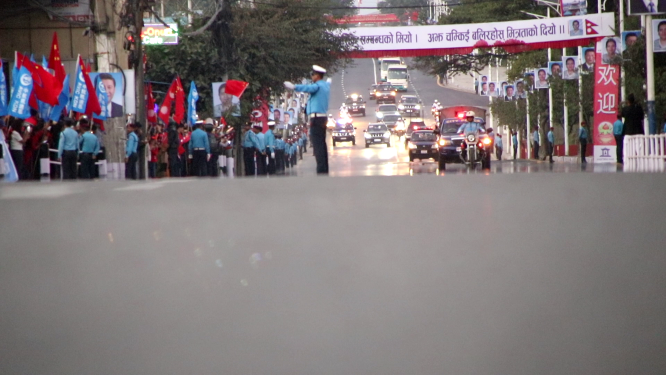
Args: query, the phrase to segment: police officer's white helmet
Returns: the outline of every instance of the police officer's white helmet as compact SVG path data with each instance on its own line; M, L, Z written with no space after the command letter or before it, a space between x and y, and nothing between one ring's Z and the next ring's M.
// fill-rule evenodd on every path
M470 117L474 118L475 116L475 112L473 111L469 111L466 113L466 117L470 118L468 117Z

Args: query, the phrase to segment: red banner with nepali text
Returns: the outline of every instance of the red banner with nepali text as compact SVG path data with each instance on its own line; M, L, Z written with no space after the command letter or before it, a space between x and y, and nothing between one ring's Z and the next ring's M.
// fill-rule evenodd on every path
M604 38L596 44L596 50L595 75L594 98L594 125L593 129L594 151L594 163L616 163L616 145L613 130L613 124L617 118L619 104L620 104L618 92L620 73L620 66L610 64L614 56L610 56L606 44L614 44L606 41L612 38Z

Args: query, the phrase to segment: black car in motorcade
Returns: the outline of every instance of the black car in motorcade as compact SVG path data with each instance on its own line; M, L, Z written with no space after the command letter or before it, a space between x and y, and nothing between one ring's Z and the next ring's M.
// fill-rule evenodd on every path
M406 125L405 142L406 147L411 136L414 131L423 130L430 130L430 131L434 130L434 127L432 128L425 124L425 120L421 118L410 118Z
M376 89L378 85L376 84L374 84L370 86L368 90L369 92L369 98L370 100L374 100L376 99L375 95L376 93Z
M409 141L408 140L409 161L411 162L417 159L423 160L432 159L436 161L439 159L439 150L438 144L439 136L434 132L430 130L419 130L413 132Z
M391 146L390 142L390 138L391 134L389 131L387 126L383 123L372 123L368 125L367 130L364 130L365 146L367 148L373 144L386 144L388 148Z
M464 162L461 156L461 152L463 145L464 137L462 134L462 127L468 122L463 118L449 118L443 120L439 130L440 130L440 137L438 142L439 146L439 169L443 171L446 167L445 163L462 163ZM485 122L482 118L476 117L473 121L479 124L481 134L485 134Z
M381 121L388 127L389 131L399 137L405 134L405 123L403 118L399 115L394 114L390 114L384 116Z
M361 114L364 118L366 114L366 103L361 95L355 93L346 97L345 103L347 107L348 112L350 115L357 114Z
M375 97L377 104L388 103L396 103L397 89L390 84L386 83L387 84L380 84L376 86L375 93Z
M417 96L413 95L402 95L399 102L398 107L398 111L405 116L410 117L422 117L422 102Z
M351 124L342 124L338 122L335 127L332 131L332 139L333 147L336 147L337 143L342 142L350 142L355 146L355 127Z

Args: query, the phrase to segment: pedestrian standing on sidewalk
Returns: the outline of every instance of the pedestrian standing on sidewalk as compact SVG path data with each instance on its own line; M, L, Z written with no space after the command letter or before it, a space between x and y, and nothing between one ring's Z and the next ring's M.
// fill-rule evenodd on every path
M63 173L63 179L76 179L77 175L77 158L79 149L78 148L78 134L72 127L74 123L74 120L70 118L66 118L64 121L65 128L60 135L58 147L58 159L61 160Z
M130 122L127 126L126 156L125 159L125 178L130 179L137 180L137 175L138 147L139 141L138 137L135 131L135 124Z
M613 124L613 132L616 143L616 154L617 162L621 164L623 163L623 151L624 129L624 125L622 121L622 115L618 113L617 119Z
M538 128L538 126L533 133L533 143L534 155L534 159L539 160L539 151L540 141L539 143L540 138Z
M549 132L547 133L548 147L548 154L550 163L554 162L553 158L554 144L554 138L553 129L554 129L551 125Z
M513 153L513 160L516 160L517 156L518 143L517 138L517 133L516 131L512 131L512 136L511 141L512 139Z
M581 163L585 164L586 162L586 155L588 139L588 132L586 126L586 122L584 121L580 123L579 132L579 140L581 151Z
M633 93L628 95L627 100L627 105L623 107L621 113L624 120L624 124L623 135L635 135L644 134L643 123L645 115L643 110L640 104L635 103L635 98Z
M310 94L306 109L307 114L310 120L311 142L315 155L317 167L317 174L325 175L329 174L328 158L326 142L326 127L328 107L330 92L330 83L323 80L326 70L319 66L313 65L313 71L311 72L312 84L296 85L290 82L283 83L287 89L294 90L298 92L305 92Z
M20 181L28 178L24 162L24 145L29 138L30 134L27 130L24 130L23 121L22 119L17 118L12 121L8 139L9 139L10 153Z
M501 134L497 134L495 143L496 155L497 158L500 162L502 159L502 155L503 147L502 136Z

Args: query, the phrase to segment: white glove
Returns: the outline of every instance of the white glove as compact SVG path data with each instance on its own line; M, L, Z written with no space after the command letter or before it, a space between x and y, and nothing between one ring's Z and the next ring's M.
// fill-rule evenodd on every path
M294 90L295 89L295 85L292 83L288 81L285 81L284 84L285 87L290 90Z
M326 81L326 82L330 84L331 82L332 84L332 79L331 78L327 78Z
M193 155L191 153L189 156L189 159L193 159Z
M275 159L275 153L273 152L271 152L271 159Z
M207 154L207 161L210 161L211 157L211 154Z

